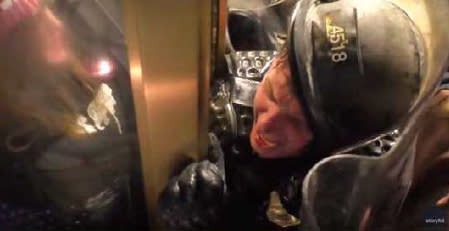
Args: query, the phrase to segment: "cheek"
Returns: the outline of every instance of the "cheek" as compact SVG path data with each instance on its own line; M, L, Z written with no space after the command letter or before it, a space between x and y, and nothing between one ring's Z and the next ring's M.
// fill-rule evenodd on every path
M66 61L68 58L68 51L66 43L63 32L59 30L55 30L52 38L51 43L47 44L48 49L47 52L47 57L50 62L55 63L60 63Z
M64 28L62 26L52 23L47 23L40 26L39 32L38 36L40 37L40 45L43 53L47 61L53 64L58 63L62 63L67 61L69 55L67 45Z
M312 132L307 128L309 127L302 125L304 124L294 124L297 126L291 126L288 130L288 135L289 143L291 144L291 148L297 149L301 149L302 148L310 142L312 138Z
M45 53L46 53L46 58L48 62L54 64L58 64L65 63L68 59L69 56L65 48L66 47L61 46L60 47L47 50Z
M312 133L303 119L297 115L293 116L285 116L287 117L282 127L284 132L285 132L286 146L287 151L291 152L295 152L301 149L310 142L313 136Z

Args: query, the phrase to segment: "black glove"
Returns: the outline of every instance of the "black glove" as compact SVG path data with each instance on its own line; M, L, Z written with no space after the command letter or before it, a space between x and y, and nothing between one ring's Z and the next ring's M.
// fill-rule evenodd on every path
M193 163L186 167L180 175L172 178L160 197L158 202L157 215L166 228L170 230L199 230L214 229L220 225L220 219L224 210L224 183L223 178L217 166L206 160L199 163Z

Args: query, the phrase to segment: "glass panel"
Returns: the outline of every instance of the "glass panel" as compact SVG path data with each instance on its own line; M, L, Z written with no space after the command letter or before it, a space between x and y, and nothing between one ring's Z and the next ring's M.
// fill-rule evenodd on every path
M130 230L147 226L142 188L140 162L136 132L136 125L122 24L120 0L88 1L64 0L57 1L31 0L1 0L0 5L0 105L2 117L0 124L0 175L1 179L0 200L0 230Z

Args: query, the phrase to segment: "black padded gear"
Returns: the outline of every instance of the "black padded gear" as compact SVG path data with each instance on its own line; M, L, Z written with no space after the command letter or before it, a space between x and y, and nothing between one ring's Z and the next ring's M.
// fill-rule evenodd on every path
M217 227L221 217L222 212L224 208L224 182L217 165L206 160L198 163L193 163L186 167L180 175L172 178L159 199L157 214L164 225L170 230L200 230L212 227Z

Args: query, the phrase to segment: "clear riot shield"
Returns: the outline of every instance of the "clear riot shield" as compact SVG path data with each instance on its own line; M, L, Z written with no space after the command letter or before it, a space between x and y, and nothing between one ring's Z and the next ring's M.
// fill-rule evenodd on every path
M348 154L338 154L325 159L314 166L309 172L303 184L303 202L302 213L304 220L305 230L312 231L337 231L341 230L350 231L397 230L395 226L403 203L413 182L414 160L421 153L416 153L416 142L417 134L426 119L425 113L429 103L429 98L433 96L435 87L447 65L449 46L449 27L438 22L444 21L449 12L449 3L445 1L418 2L417 1L392 1L405 9L415 21L424 38L428 55L427 62L431 64L426 72L427 77L421 94L409 116L402 125L401 134L396 145L388 152L381 157L365 157Z
M0 4L0 109L2 120L0 124L0 230L131 230L147 226L140 173L141 169L136 131L136 125L122 20L121 1L80 1L2 0Z
M406 197L413 180L413 173L416 139L417 132L425 111L425 105L423 105L410 120L412 125L406 128L400 137L397 145L389 152L380 157L369 157L347 154L340 154L322 160L311 169L304 181L303 192L303 214L306 227L311 230L394 230L394 224L397 220L402 204Z

